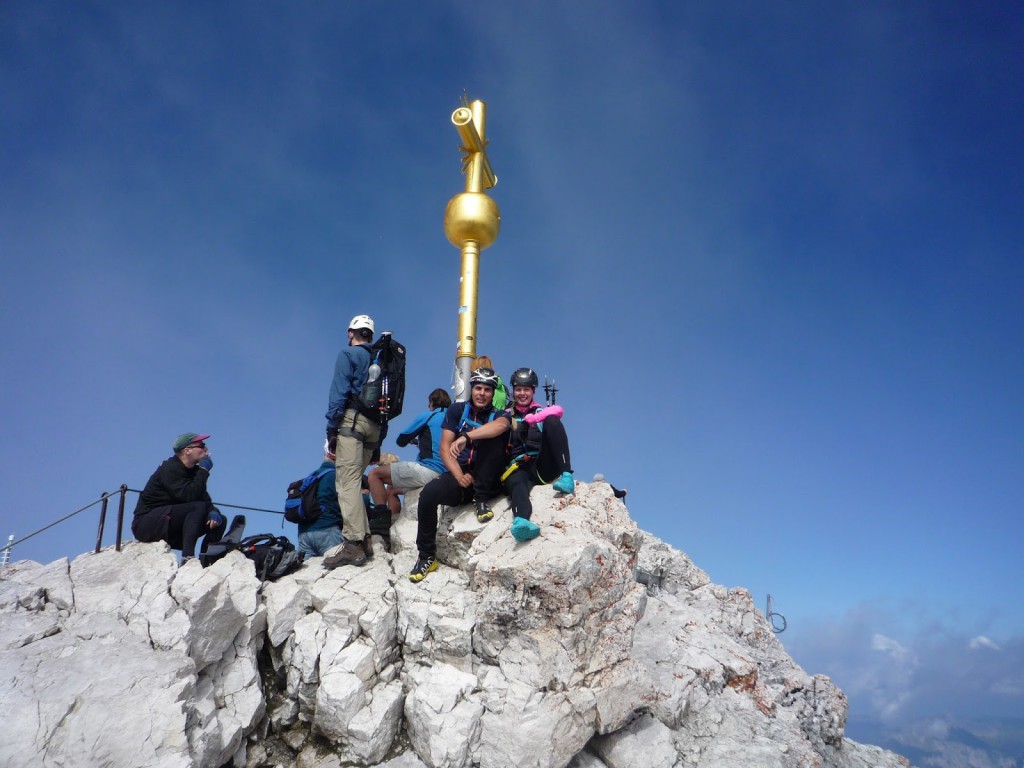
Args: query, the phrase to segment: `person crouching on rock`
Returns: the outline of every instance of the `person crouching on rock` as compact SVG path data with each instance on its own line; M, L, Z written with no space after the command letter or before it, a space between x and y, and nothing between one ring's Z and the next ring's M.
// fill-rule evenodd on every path
M477 521L484 524L494 517L488 503L497 493L505 448L504 433L508 431L511 421L508 412L495 410L492 400L498 377L492 369L482 368L472 372L469 382L471 388L469 401L455 403L447 409L442 425L440 453L447 472L427 484L422 490L418 504L417 561L409 576L410 581L417 583L437 569L436 544L439 505L455 506L475 500Z
M575 487L572 471L567 434L561 420L563 409L557 405L545 407L533 400L539 379L532 369L523 367L516 370L511 377L513 404L510 412L512 419L508 453L509 463L501 478L509 498L514 517L511 529L512 534L518 541L527 541L539 535L540 527L531 521L532 511L530 492L534 485L550 483L555 490L562 493L574 493Z
M210 437L192 432L180 435L172 444L174 455L164 461L150 477L138 499L131 527L133 535L140 542L166 541L172 548L181 550L183 561L193 558L198 539L205 534L201 551L205 552L209 544L219 542L225 530L225 519L214 506L207 490L207 484L213 463L204 441Z

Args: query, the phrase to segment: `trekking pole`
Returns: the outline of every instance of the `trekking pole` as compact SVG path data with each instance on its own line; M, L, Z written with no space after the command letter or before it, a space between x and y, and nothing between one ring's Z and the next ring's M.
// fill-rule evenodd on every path
M544 388L546 400L546 405L556 405L556 397L558 389L556 388L554 379L553 378L549 384L548 381L547 376L545 376L545 381Z

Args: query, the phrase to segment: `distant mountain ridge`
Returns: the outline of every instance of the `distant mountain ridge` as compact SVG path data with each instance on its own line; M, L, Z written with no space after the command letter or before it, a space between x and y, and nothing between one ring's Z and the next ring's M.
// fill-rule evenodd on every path
M899 753L908 758L914 768L929 768L933 766L944 768L1024 768L1024 719L993 718L989 719L978 718L967 720L932 719L918 721L897 727L890 727L876 721L850 720L847 725L847 731L851 738L876 744Z

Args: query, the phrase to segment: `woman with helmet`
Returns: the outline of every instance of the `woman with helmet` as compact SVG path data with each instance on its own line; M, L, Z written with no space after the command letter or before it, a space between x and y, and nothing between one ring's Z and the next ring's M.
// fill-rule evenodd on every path
M497 376L491 368L481 368L472 372L470 379L470 397L468 401L455 403L448 408L441 426L442 430L440 453L447 471L423 487L418 504L417 561L409 575L410 582L418 583L437 568L436 541L439 505L455 506L475 501L477 522L486 523L494 517L488 503L499 490L499 477L505 453L504 433L509 429L511 421L508 411L497 411L492 403Z
M509 464L501 478L509 497L514 517L511 532L518 541L526 541L536 537L541 528L531 521L532 511L530 492L534 485L550 483L555 490L562 493L573 493L575 487L572 471L567 434L561 420L564 411L561 406L554 405L546 407L534 401L538 380L537 374L530 368L523 367L516 370L511 377L513 404L510 410L512 425L508 445Z

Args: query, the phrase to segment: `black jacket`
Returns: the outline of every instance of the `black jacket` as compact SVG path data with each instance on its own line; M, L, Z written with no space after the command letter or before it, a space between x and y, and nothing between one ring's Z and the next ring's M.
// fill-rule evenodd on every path
M177 456L172 456L163 462L151 476L139 497L135 511L136 516L158 507L197 501L212 502L206 487L210 472L197 466L190 469L186 467Z

